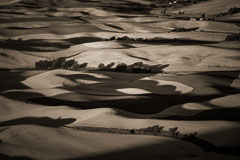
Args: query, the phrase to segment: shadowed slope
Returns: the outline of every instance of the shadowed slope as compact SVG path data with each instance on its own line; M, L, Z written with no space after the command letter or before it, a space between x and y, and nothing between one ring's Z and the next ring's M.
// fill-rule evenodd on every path
M23 125L36 125L48 127L59 127L67 125L72 123L77 119L72 118L68 118L60 119L62 118L54 119L47 117L22 117L24 118L20 118L7 121L1 122L0 121L0 126L6 126Z

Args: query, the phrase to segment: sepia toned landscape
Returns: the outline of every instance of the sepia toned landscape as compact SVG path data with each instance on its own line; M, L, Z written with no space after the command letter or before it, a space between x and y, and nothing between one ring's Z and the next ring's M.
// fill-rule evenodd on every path
M83 0L0 0L0 156L0 160L122 160L126 159L149 160L238 160L240 156L240 9L240 0Z

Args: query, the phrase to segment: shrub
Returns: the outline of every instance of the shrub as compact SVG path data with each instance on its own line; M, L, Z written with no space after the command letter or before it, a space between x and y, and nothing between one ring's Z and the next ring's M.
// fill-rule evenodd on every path
M135 73L140 73L141 71L141 66L144 64L141 62L139 63L137 63L133 64L131 68L132 68L132 72Z
M35 68L42 69L47 69L49 65L49 62L46 60L41 60L35 63Z
M79 65L74 59L68 61L67 62L65 57L60 57L62 58L58 58L53 60L48 61L46 60L42 60L35 63L35 68L42 69L48 69L57 68L72 69L76 70L77 69L84 68L86 67L88 63L84 63Z
M151 133L152 131L152 127L146 127L148 128L144 128L143 131L145 133Z
M63 68L70 69L73 64L76 63L75 60L68 60L70 61L65 61L64 65L63 63Z
M105 68L106 69L111 69L115 64L116 63L112 63L108 64Z
M171 31L174 32L183 32L194 31L198 29L200 27L189 28L179 27L181 28L176 28Z
M175 135L178 129L178 127L173 127L175 128L169 128L169 133L170 131L171 135Z
M230 15L237 13L239 13L240 12L240 8L232 7L234 8L230 8L227 13Z
M111 40L116 40L116 37L114 36L109 39Z
M80 65L78 63L74 63L74 65L73 63L69 69L76 70L80 68Z
M101 62L98 66L98 69L104 69L105 67L106 66L102 63Z
M78 66L81 68L86 68L88 64L89 63L83 63Z
M225 41L239 41L240 39L240 33L235 33L233 34L229 34L225 39Z
M152 128L152 132L155 134L160 133L164 127L159 127L159 125L154 126Z
M126 36L125 36L120 39L122 40L128 40L130 39Z
M195 138L198 133L196 132L192 133L189 133L191 134L187 135L185 139L190 140Z
M57 59L56 58L56 62L54 67L59 68L64 68L64 65L66 61L66 58L62 57L61 57ZM51 60L50 64L52 62ZM53 59L53 61L54 61L54 60Z
M116 71L120 71L121 72L126 71L127 65L128 64L123 63L121 63L116 66Z
M49 61L49 65L48 68L59 68L58 65L60 66L61 65L57 63L59 63L57 59L53 59L55 60Z
M151 71L151 67L148 65L142 65L140 68L141 73L150 73Z
M131 134L134 134L135 132L134 128L133 130L132 128L130 131Z
M135 63L130 66L144 65L143 64L143 62L135 62Z
M148 65L142 63L144 62L137 62L131 65L127 66L127 70L128 70L134 73L150 73L151 71L151 67Z

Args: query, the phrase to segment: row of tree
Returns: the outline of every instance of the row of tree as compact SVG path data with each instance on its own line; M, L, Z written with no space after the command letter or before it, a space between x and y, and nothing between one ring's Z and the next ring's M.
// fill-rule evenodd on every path
M120 72L142 73L149 73L153 72L156 73L161 73L163 68L168 67L168 65L160 65L162 64L152 65L145 64L142 62L137 62L130 65L128 65L125 63L121 63L117 64L114 68L115 63L111 63L107 65L105 65L102 63L100 63L96 69L101 70L108 70ZM52 60L41 60L35 63L35 68L38 69L56 69L60 68L73 70L77 70L82 69L87 67L88 63L77 64L79 63L73 59L71 60L65 60L67 59L63 57Z
M66 60L66 58L62 57L60 58L59 58L52 60L42 60L35 63L35 68L40 69L55 69L59 68L75 70L80 69L87 67L88 63L78 64L78 62L73 59L71 60Z

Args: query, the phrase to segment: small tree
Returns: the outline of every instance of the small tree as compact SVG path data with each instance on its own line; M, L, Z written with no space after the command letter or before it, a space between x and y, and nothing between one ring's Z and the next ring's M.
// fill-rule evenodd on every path
M115 64L116 63L112 63L108 64L105 68L106 69L111 69Z
M169 133L170 131L171 135L175 135L178 129L178 127L173 127L175 128L169 128Z
M116 71L120 71L121 72L126 71L127 65L128 64L123 63L121 63L116 66Z
M167 9L167 7L166 7L162 10L162 14L164 14L165 16Z
M105 65L102 63L101 62L98 66L98 70L99 69L101 70L105 68Z
M64 66L63 64L63 68L68 69L72 68L71 67L75 62L74 58L73 60L65 61Z
M82 63L84 64L80 64L79 67L82 68L86 68L88 64L89 63Z
M46 60L42 60L35 63L35 68L42 69L47 69L49 66L49 62Z

